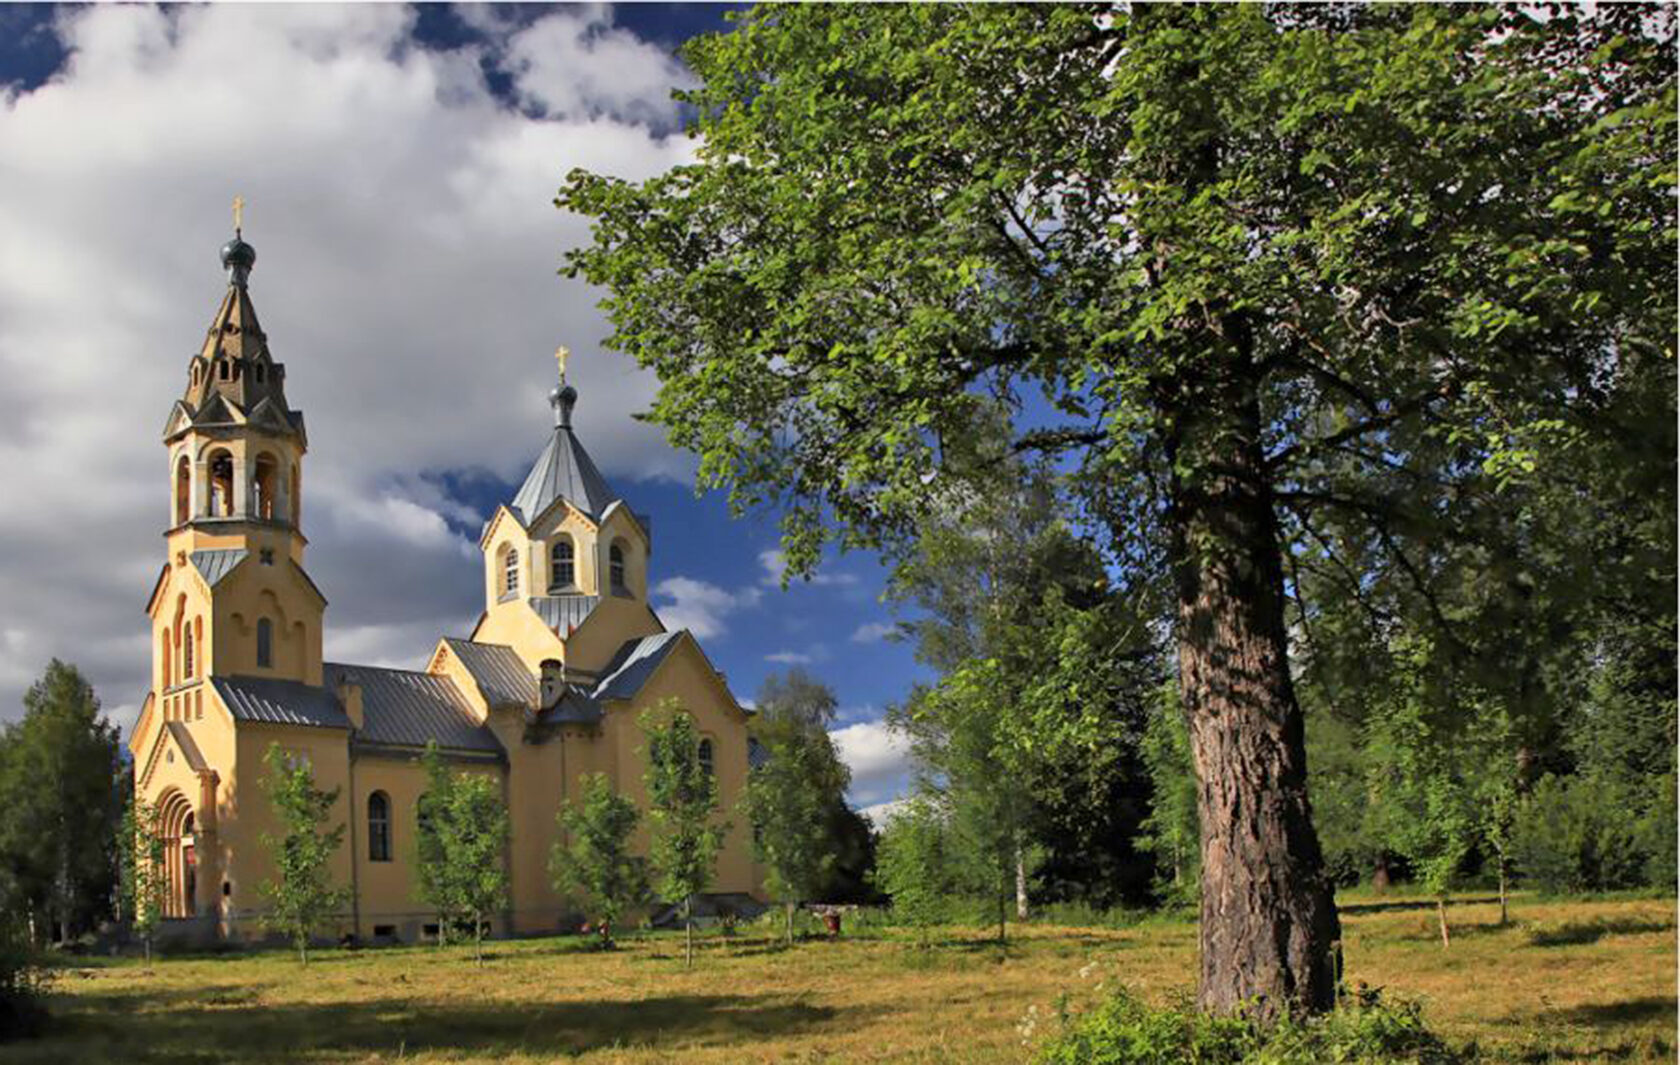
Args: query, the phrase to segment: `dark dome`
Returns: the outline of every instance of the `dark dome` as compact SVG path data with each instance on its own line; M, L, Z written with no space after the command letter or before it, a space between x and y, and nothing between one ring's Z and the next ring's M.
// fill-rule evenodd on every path
M238 235L223 246L220 253L221 261L224 268L238 266L248 270L254 265L256 254L254 247L247 243Z

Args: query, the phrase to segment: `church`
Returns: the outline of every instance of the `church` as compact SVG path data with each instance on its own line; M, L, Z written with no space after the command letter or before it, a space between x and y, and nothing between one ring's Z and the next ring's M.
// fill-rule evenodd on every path
M257 255L237 227L220 255L229 283L162 433L168 456L169 514L163 565L149 600L153 682L130 738L136 795L157 809L165 842L165 933L196 941L248 941L266 937L264 883L274 871L261 837L276 830L263 784L265 755L272 744L310 764L318 787L339 790L332 823L347 826L332 875L350 898L334 932L367 941L413 941L436 933L436 917L415 895L416 804L425 784L419 757L433 741L458 772L491 774L499 783L510 815L509 898L497 934L558 932L578 915L552 885L549 864L562 802L580 796L582 776L600 772L645 810L639 714L670 699L692 716L703 738L698 755L717 779L720 808L732 823L712 881L713 903L750 909L764 894L745 819L734 812L758 749L747 734L749 717L689 631L667 631L648 602L652 528L603 478L572 427L579 394L564 381L550 394L554 426L516 496L496 508L481 532L484 608L469 635L440 638L418 671L322 661L326 598L303 564L305 419L286 400L287 366L275 360L254 308L249 283ZM643 816L636 845L646 854L648 827Z

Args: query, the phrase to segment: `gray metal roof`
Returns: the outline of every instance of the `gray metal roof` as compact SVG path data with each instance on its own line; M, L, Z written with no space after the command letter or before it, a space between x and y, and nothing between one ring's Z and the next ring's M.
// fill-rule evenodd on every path
M682 631L662 633L626 642L602 671L602 679L592 695L598 700L633 698L675 647Z
M217 692L236 720L349 730L351 724L330 689L308 685L296 681L244 676L213 676L211 680Z
M477 722L467 701L455 684L447 677L413 671L327 662L322 668L327 691L335 690L346 673L353 676L362 689L363 726L356 737L361 744L420 748L435 740L441 749L502 753L503 749L489 728Z
M246 549L197 550L188 556L191 563L200 573L207 585L213 587L243 561L250 554Z
M472 676L491 706L514 706L536 708L539 688L537 679L530 674L512 648L505 645L480 643L454 638L445 638L444 642Z
M185 723L180 721L169 721L164 724L174 741L181 750L190 769L196 772L204 772L208 766Z
M542 619L546 626L564 638L573 629L581 625L599 603L601 597L594 595L533 596L526 600Z
M540 720L547 723L597 724L602 718L603 712L599 703L588 691L574 685L569 685L554 706L542 712Z
M569 426L557 425L548 443L535 462L521 488L509 506L527 524L537 519L556 499L564 499L593 518L599 516L609 504L620 498L607 483Z

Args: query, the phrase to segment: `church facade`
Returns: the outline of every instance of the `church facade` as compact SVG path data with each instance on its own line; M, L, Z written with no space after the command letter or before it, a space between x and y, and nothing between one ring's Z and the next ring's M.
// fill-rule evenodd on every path
M470 635L440 640L415 671L322 661L326 598L306 572L302 473L307 441L303 417L285 400L286 368L273 357L248 292L256 251L238 235L221 250L229 284L164 430L170 484L165 560L148 604L154 680L130 739L136 796L157 808L165 841L165 919L175 931L201 939L247 940L265 937L263 884L274 873L262 836L276 831L262 777L271 744L309 762L318 787L339 790L333 821L348 826L332 872L351 897L335 931L365 939L415 940L435 930L435 916L415 895L416 804L425 784L419 757L433 741L456 769L498 779L510 813L509 905L496 924L501 934L555 932L577 911L552 887L549 862L562 801L579 796L583 774L602 772L645 811L639 714L671 700L692 716L703 738L699 755L718 779L720 805L732 824L710 889L721 904L745 907L762 897L762 871L753 862L746 819L734 813L757 749L748 736L748 717L690 632L666 630L646 598L653 545L649 518L634 512L601 475L571 427L578 393L564 382L550 395L555 427L516 496L495 510L481 532L485 607ZM648 827L644 815L637 841L645 854Z

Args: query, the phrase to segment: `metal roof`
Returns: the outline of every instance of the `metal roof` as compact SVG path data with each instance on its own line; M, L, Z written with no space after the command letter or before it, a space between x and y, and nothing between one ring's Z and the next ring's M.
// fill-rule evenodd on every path
M189 768L195 772L204 772L208 766L185 723L180 721L167 721L165 726L174 741L181 750Z
M608 484L568 425L556 425L547 445L536 460L510 507L525 525L534 521L557 499L564 499L592 518L599 516L611 503L620 498Z
M675 646L682 631L662 633L626 642L602 671L602 679L592 695L598 700L633 698Z
M600 602L600 595L561 595L531 597L526 600L542 619L548 628L564 638L573 629L581 625Z
M236 720L349 730L351 724L329 688L306 685L297 681L241 676L212 676L211 681L220 697Z
M246 549L196 550L188 556L191 563L200 573L207 585L214 587L250 554Z
M464 696L448 677L412 671L326 662L322 669L327 691L335 690L348 673L362 688L363 724L356 737L361 744L420 748L435 740L441 749L503 753L503 748L490 729L478 722Z
M540 721L547 723L597 724L602 718L603 712L598 701L587 691L575 685L568 685L554 706L542 712Z
M445 638L444 642L472 676L491 706L517 706L529 709L536 708L539 690L537 679L531 675L512 648L505 645L481 643L455 638Z

